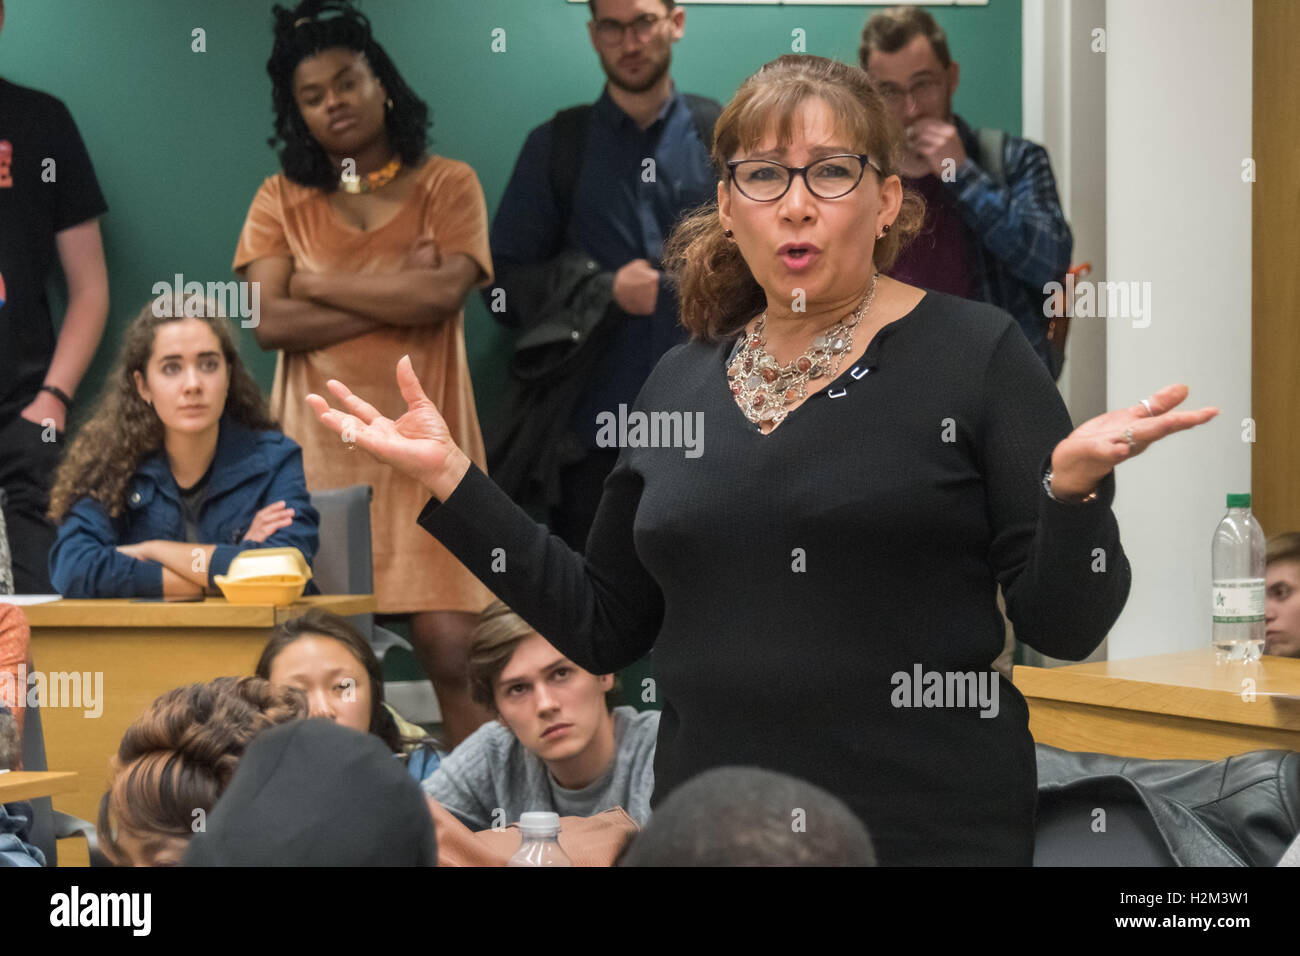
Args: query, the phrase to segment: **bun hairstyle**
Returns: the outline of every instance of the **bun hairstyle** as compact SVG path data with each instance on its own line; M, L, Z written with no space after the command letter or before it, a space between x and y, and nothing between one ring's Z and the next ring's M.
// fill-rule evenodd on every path
M197 809L209 813L229 783L249 742L264 729L309 715L306 697L298 689L273 685L263 679L226 677L178 688L161 696L128 728L112 761L110 787L101 800L97 826L100 843L113 859L123 856L114 836L123 829L144 837L178 836L187 839L193 835Z
M278 4L274 7L273 48L266 67L271 80L275 134L267 140L271 148L278 148L283 174L293 182L332 191L338 187L338 172L309 131L298 109L293 90L293 74L301 61L328 49L343 48L362 54L392 101L392 108L386 111L386 130L391 147L408 167L416 165L425 157L430 125L429 108L408 86L383 48L372 38L369 19L346 0L304 0L291 10Z
M863 70L818 56L786 54L766 64L744 81L715 124L711 156L718 179L730 186L726 163L736 153L754 149L774 126L780 146L792 141L795 110L806 99L820 98L828 104L850 146L869 155L882 167L882 178L898 174L901 157L901 130ZM679 288L681 320L693 339L714 342L729 338L766 307L766 294L753 276L736 243L724 237L717 202L713 200L681 219L665 246L663 262ZM903 204L888 233L875 243L873 259L877 269L884 272L892 265L903 245L919 231L924 219L924 202L917 194L904 189ZM876 174L869 168L863 177Z

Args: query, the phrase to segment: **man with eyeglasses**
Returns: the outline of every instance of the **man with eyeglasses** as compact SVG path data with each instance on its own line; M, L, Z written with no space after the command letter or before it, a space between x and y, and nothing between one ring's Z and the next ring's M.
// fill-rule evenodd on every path
M1061 360L1049 345L1043 307L1045 284L1062 281L1069 266L1074 239L1063 215L1048 155L1041 146L996 130L973 131L950 107L959 81L958 64L951 60L945 34L929 13L917 7L897 7L873 15L864 27L859 54L861 63L905 131L907 150L901 168L904 185L922 195L928 208L922 233L900 255L889 275L910 284L992 303L1012 313L1055 380L1061 372Z
M486 429L490 474L520 504L546 514L550 527L575 549L583 549L605 479L617 459L618 449L599 446L597 416L631 405L660 356L686 338L678 322L676 296L659 264L663 245L680 214L715 197L717 177L709 160L713 124L722 108L714 101L678 92L669 73L672 45L684 36L685 12L672 0L590 0L589 36L608 82L594 105L565 110L529 133L495 216L490 239L498 283L482 293L495 318L520 332L513 368L518 369L525 343L541 340L572 350L545 372L512 381L500 418Z

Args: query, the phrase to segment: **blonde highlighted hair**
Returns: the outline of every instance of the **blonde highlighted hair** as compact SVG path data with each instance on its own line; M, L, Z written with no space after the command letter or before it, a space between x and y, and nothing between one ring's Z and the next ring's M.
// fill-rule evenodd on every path
M493 714L499 716L495 700L496 683L520 644L536 632L532 627L502 601L496 600L482 611L469 643L468 673L471 698ZM606 705L611 710L616 704L621 692L620 680L615 674L613 686L606 693Z
M726 163L736 153L755 149L775 123L779 146L791 143L796 110L805 100L821 98L836 117L847 145L869 156L882 168L881 180L898 173L901 156L901 132L884 102L863 71L833 60L809 55L782 55L745 80L716 123L711 155L716 174L731 189ZM735 243L724 236L716 200L700 207L679 221L662 253L666 270L674 277L679 291L681 320L693 339L714 342L732 336L767 306L765 295ZM893 264L901 248L920 228L924 218L924 200L905 189L902 206L888 233L874 244L873 263L883 273Z
M1268 565L1283 561L1294 561L1300 563L1300 532L1288 532L1279 534L1268 540L1266 548L1266 561Z

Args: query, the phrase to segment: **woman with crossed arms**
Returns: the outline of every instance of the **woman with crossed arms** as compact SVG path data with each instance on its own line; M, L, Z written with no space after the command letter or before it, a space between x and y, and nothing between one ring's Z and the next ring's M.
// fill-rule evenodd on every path
M313 395L306 398L326 426L424 485L433 496L418 521L564 654L597 674L618 670L655 646L656 692L662 704L652 804L695 774L719 765L757 765L805 778L842 798L868 826L883 864L1032 864L1037 769L1025 701L1009 682L988 672L1003 643L997 585L1020 640L1051 656L1080 659L1097 647L1124 606L1131 578L1113 513L1114 467L1172 432L1208 421L1218 410L1174 411L1189 390L1172 384L1133 406L1101 415L1074 429L1053 382L1012 318L997 308L915 288L880 276L921 218L916 198L904 195L898 175L899 142L884 105L861 71L816 56L783 56L747 79L718 121L712 156L721 175L717 200L680 223L669 245L691 341L665 355L632 410L703 413L705 443L698 458L630 436L605 489L584 559L527 517L456 447L405 358L396 371L408 411L392 422L338 381L328 385L344 411ZM990 703L899 690L918 670L944 679L969 675L997 693ZM1095 573L1097 548L1106 555L1105 573Z

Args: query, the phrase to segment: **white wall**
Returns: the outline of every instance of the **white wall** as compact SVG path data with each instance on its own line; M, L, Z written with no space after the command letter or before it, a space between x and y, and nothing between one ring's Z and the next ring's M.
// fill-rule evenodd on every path
M1093 280L1104 278L1106 265L1106 112L1105 55L1092 50L1092 29L1104 27L1106 0L1024 0L1022 7L1023 46L1022 69L1024 136L1047 147L1063 208L1075 238L1071 264L1091 263ZM1072 324L1069 335L1066 366L1057 384L1076 425L1105 411L1105 323L1081 319Z
M1210 540L1225 507L1225 493L1250 490L1250 445L1240 440L1241 420L1250 414L1251 282L1251 193L1240 175L1242 160L1251 153L1251 0L1109 0L1106 11L1106 243L1108 278L1152 283L1151 326L1137 329L1129 319L1107 319L1107 406L1129 405L1167 384L1180 381L1192 389L1187 407L1218 406L1222 415L1196 431L1174 434L1119 468L1116 510L1125 549L1133 566L1133 587L1126 609L1109 637L1109 657L1115 659L1203 647L1209 643Z
M1106 0L1022 0L1022 75L1024 136L1047 147L1063 209L1075 237L1071 265L1087 262L1093 266L1089 281L1106 278L1106 55L1092 50L1092 30L1105 26ZM1080 318L1073 321L1068 338L1066 364L1057 385L1076 426L1106 411L1106 321ZM1025 662L1034 665L1062 663L1025 648ZM1105 660L1108 648L1105 641L1088 660Z

